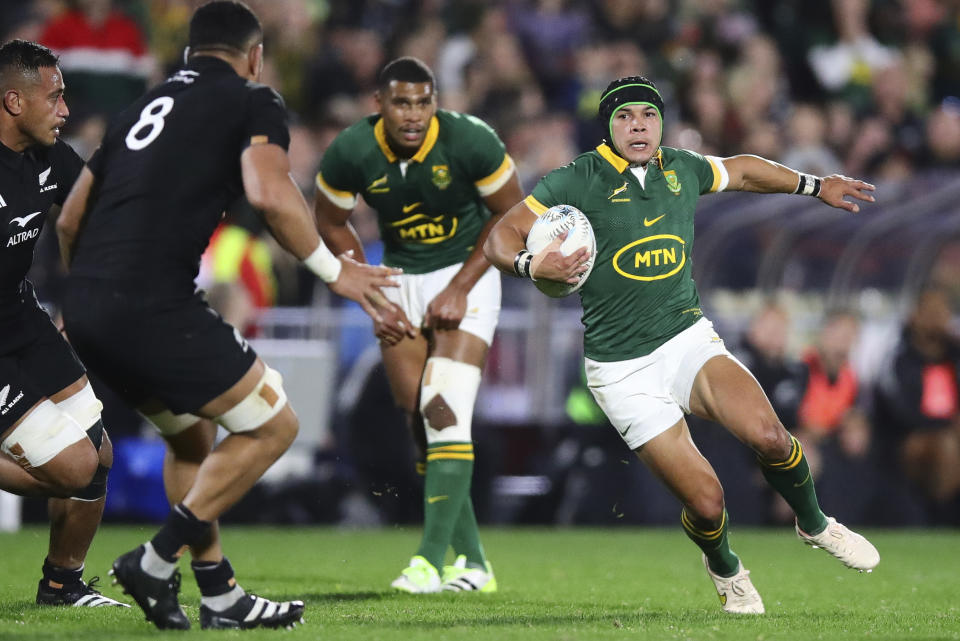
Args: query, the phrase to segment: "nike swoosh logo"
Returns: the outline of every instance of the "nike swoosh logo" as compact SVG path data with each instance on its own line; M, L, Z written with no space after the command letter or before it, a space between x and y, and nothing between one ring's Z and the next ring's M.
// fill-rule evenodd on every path
M12 217L10 223L16 223L21 228L25 227L27 223L35 217L41 214L41 212L35 212L23 217Z
M39 179L39 186L43 186L47 180L52 169L52 165L51 167L40 173L38 177Z
M649 227L657 222L665 216L665 214L662 215L652 220L649 220L645 217L643 222L645 227Z
M798 483L794 483L792 487L798 488L802 486L807 483L810 479L810 473L809 471L807 475L804 479L804 480Z
M408 206L404 206L402 209L404 214L408 213L423 203L421 201Z
M440 495L436 496L432 496L427 498L428 504L433 504L440 501L449 499L449 495Z

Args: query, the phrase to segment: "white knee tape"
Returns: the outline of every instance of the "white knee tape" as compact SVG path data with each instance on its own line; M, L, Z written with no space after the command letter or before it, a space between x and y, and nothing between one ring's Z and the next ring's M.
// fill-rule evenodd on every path
M250 394L234 407L215 419L219 423L226 429L232 433L239 433L251 431L258 428L278 414L287 402L287 397L282 386L282 377L277 371L267 367L263 376Z
M83 389L55 405L75 419L85 430L90 428L100 419L103 408L102 402L96 396L91 385L88 381Z
M481 378L481 371L479 367L443 357L432 357L427 360L421 391L420 410L424 417L427 443L452 441L457 442L470 442L473 410ZM454 423L443 427L432 425L428 410L433 399L438 396L442 397L447 409L452 412Z
M48 400L44 400L22 419L20 423L7 437L0 446L3 452L9 455L20 465L26 469L40 466L50 461L70 445L87 438L86 432L75 419Z
M161 435L166 436L172 436L180 433L192 426L202 419L198 416L189 413L179 414L175 414L169 409L153 414L142 414L145 418L157 428Z

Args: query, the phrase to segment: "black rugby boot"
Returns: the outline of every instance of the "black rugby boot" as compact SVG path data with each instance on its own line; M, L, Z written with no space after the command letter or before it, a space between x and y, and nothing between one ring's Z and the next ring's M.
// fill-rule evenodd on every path
M146 549L143 545L121 556L115 560L109 573L114 577L116 583L122 586L125 593L133 597L144 612L147 620L153 622L159 629L190 629L190 623L178 602L178 594L181 582L180 572L176 569L170 578L164 579L153 577L142 569L139 563Z
M200 611L200 621L202 629L246 629L259 627L270 628L284 628L293 627L298 623L303 623L302 617L305 607L302 601L275 602L253 594L247 594L225 611L216 611L201 604Z

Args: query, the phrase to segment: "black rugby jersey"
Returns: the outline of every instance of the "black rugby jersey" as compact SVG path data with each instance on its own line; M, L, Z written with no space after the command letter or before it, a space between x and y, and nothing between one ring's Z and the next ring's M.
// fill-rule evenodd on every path
M148 292L182 295L192 294L202 254L225 209L243 193L240 154L250 144L267 142L289 147L286 109L280 96L268 87L242 79L225 61L202 55L132 104L112 121L101 145L87 164L96 178L89 207L75 249L70 271L73 277L122 281Z
M0 143L0 224L3 228L0 232L0 354L26 337L22 333L18 320L26 305L32 307L37 305L32 286L26 279L33 257L34 249L50 209L54 204L62 205L83 166L83 161L68 144L58 140L52 147L37 145L19 154Z

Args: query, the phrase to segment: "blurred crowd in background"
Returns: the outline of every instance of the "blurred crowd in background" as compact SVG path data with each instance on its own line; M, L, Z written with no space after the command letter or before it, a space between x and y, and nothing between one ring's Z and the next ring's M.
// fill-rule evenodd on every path
M840 173L885 183L909 180L930 171L960 173L960 0L401 0L246 0L264 23L266 62L263 80L283 94L291 115L291 173L310 201L319 158L339 131L375 110L373 94L379 69L394 56L411 55L423 59L436 73L441 107L475 114L494 127L506 144L528 192L541 176L598 144L603 133L594 118L601 91L614 78L641 73L656 81L666 101L664 144L722 156L751 152L817 175ZM761 305L744 334L738 352L759 379L787 426L801 437L830 502L845 503L845 520L879 523L960 523L960 349L953 336L952 294L960 273L921 294L907 315L888 367L865 386L849 363L862 320L851 309L826 313L810 344L789 350L790 312L774 301ZM0 5L0 39L27 38L50 46L61 56L71 114L65 137L84 158L94 151L110 117L181 64L189 17L200 0L4 0ZM675 504L656 490L609 429L585 433L581 426L605 423L582 386L574 384L567 402L568 431L554 430L550 436L513 437L508 452L489 445L492 458L546 480L547 484L500 494L527 498L522 511L507 501L475 500L485 519L572 522L675 522ZM252 328L258 307L309 305L317 301L313 280L273 250L256 215L240 203L228 216L204 259L200 283L231 322ZM786 514L764 491L747 453L732 448L717 431L703 433L703 447L723 477L725 468L757 483L727 484L731 508L765 505L758 520L773 523ZM43 295L56 304L62 283L54 245L42 245L33 277ZM390 404L383 388L365 391L360 416L347 421L374 432L384 420L371 409ZM395 448L383 447L379 459L356 463L388 489L403 483L382 470L398 466ZM374 258L378 255L374 214L361 203L351 219ZM592 488L643 486L620 501L594 501ZM415 519L417 491L403 507L397 500L386 520ZM484 443L478 443L478 474L514 478L483 460ZM623 460L613 476L596 461ZM504 306L524 304L506 288ZM399 419L393 419L397 440L405 438Z

